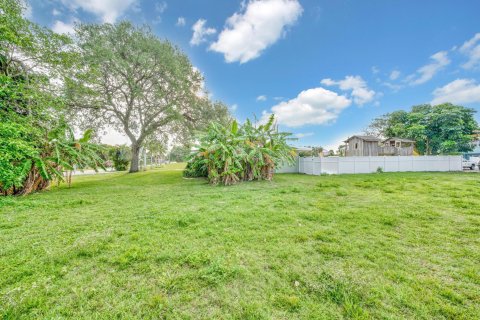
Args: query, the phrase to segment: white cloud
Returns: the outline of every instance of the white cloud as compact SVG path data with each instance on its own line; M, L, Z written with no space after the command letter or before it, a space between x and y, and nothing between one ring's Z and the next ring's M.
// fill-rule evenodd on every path
M343 132L333 138L329 139L329 141L325 143L324 147L323 145L324 150L337 150L339 146L345 145L345 142L344 142L347 138L360 133L357 131L343 131Z
M54 8L52 11L52 15L54 16L58 16L62 13L60 11Z
M216 33L216 29L212 28L206 28L205 25L207 21L204 19L199 19L192 27L193 33L192 37L190 41L190 45L194 46L202 43L206 41L207 36L211 35Z
M434 98L431 103L435 105L443 103L448 102L459 104L480 102L480 84L477 84L475 80L471 79L458 79L453 81L442 87L435 89L433 93Z
M52 28L53 31L60 34L73 34L75 33L74 26L75 20L72 21L68 23L63 22L59 20L56 20Z
M448 55L446 51L441 51L436 53L429 58L433 60L432 63L425 65L417 70L416 74L411 75L405 80L411 85L417 85L422 84L432 79L435 74L449 64L450 64L450 59L449 61Z
M257 101L266 101L267 99L266 95L261 95L257 97L256 100Z
M178 17L176 24L176 26L182 27L186 25L186 19L183 17Z
M293 25L302 14L303 9L297 0L266 0L258 1L252 0L247 4L243 3L241 11L234 14L227 19L225 27L220 34L217 41L210 46L211 50L224 54L225 59L227 63L236 62L245 63L260 56L264 50L279 40L284 34L287 27Z
M167 3L164 1L160 2L155 4L155 11L159 13L163 13L167 8Z
M283 100L286 98L279 96L275 96L277 97L272 98L277 101Z
M294 137L299 139L312 136L315 134L313 132L309 132L307 133L298 133L294 134Z
M389 79L393 81L394 80L398 79L401 73L401 72L397 70L393 70L390 74Z
M381 84L389 88L394 92L398 92L399 90L403 88L403 86L398 84L394 84L389 82L382 82Z
M274 113L279 124L283 124L290 127L298 127L309 124L313 125L326 124L335 121L343 109L351 105L351 100L346 97L321 87L317 87L303 91L295 98L288 101L279 103L271 108L271 113L264 111L261 118L264 120L272 113Z
M373 100L375 95L375 91L369 89L366 82L359 76L346 76L345 79L337 81L328 78L321 81L322 84L329 86L338 86L341 90L346 91L351 91L351 95L354 102L358 105L362 105L369 102Z
M474 37L467 41L460 47L459 51L464 54L468 57L468 61L464 64L462 66L463 68L468 69L472 69L476 67L480 67L480 33L476 33Z
M128 8L138 0L61 0L65 5L75 10L79 8L83 10L91 13L101 18L102 22L107 23L114 23L119 17L123 15Z
M377 74L381 71L380 70L377 66L373 66L372 65L371 70L373 74Z
M231 112L235 112L238 108L238 105L236 104L234 104L230 106L229 109Z

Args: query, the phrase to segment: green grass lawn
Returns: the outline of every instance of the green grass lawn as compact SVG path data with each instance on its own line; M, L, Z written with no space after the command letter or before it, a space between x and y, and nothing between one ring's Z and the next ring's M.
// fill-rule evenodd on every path
M211 187L202 179L182 179L180 170L159 169L135 174L112 174L77 177L71 189L64 187L22 198L0 198L0 317L7 319L29 318L120 319L144 318L149 319L315 319L361 318L400 319L479 319L480 310L480 176L476 174L450 173L394 173L330 176L277 175L274 182L245 183L230 187Z

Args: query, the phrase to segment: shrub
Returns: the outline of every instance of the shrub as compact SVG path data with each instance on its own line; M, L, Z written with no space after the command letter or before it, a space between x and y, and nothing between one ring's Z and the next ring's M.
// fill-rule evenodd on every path
M114 148L113 148L111 152L111 158L113 162L113 165L116 171L125 171L127 170L130 163L130 150L131 149L126 146L118 146Z
M44 135L38 134L37 129L23 124L22 119L17 119L17 122L9 121L0 124L0 190L5 195L24 195L47 188L52 180L64 181L64 172L67 171L67 184L71 184L71 171L75 167L82 169L88 167L95 169L99 167L104 168L103 161L100 156L101 147L89 142L93 131L87 130L81 139L75 139L71 129L62 119ZM16 119L11 113L8 120Z
M0 122L0 189L6 193L16 193L23 185L25 179L32 165L32 160L38 156L38 152L35 146L34 141L31 137L35 130L19 123L5 122Z
M196 161L192 160L187 163L185 170L183 171L183 175L184 177L193 178L206 177L208 176L208 172L206 167L202 161Z
M235 120L228 127L217 123L211 124L206 133L198 137L200 143L197 150L191 157L184 174L186 176L206 176L210 183L229 185L242 181L263 180L272 180L274 173L275 167L285 162L292 163L296 154L287 143L291 134L277 131L273 114L267 123L258 127L248 120L240 127Z

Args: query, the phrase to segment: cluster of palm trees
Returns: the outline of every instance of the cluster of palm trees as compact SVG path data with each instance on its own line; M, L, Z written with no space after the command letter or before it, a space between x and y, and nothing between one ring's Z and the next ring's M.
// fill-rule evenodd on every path
M274 115L272 115L265 124L257 125L248 120L240 127L236 121L227 126L215 123L210 125L207 131L199 137L199 144L196 151L192 154L184 174L190 177L207 177L211 184L231 185L241 181L264 180L272 180L275 168L283 163L292 163L296 155L294 151L287 142L292 139L290 133L280 132L276 128Z

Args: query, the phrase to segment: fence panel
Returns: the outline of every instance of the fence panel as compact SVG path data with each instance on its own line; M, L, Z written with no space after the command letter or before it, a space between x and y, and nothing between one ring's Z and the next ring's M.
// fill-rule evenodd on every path
M334 157L326 157L321 160L322 165L321 172L327 174L338 174L339 170L339 163L338 158Z
M276 172L283 173L293 173L295 172L313 175L319 175L324 173L331 174L345 174L368 173L376 172L379 167L384 171L389 172L426 171L462 171L462 156L383 156L361 157L356 157L315 157L297 158L297 165L279 168Z
M278 173L299 173L300 171L299 167L300 163L298 159L297 159L293 165L291 165L285 164L279 167L276 171Z
M414 171L413 160L415 157L411 156L407 156L403 157L400 157L402 158L398 160L398 171L401 172Z
M337 174L344 173L348 173L352 174L355 173L355 162L354 158L356 157L344 157L342 158L337 158L337 161L339 161L338 171Z
M383 171L388 172L398 172L399 170L399 156L394 156L390 157L383 157L384 164Z

